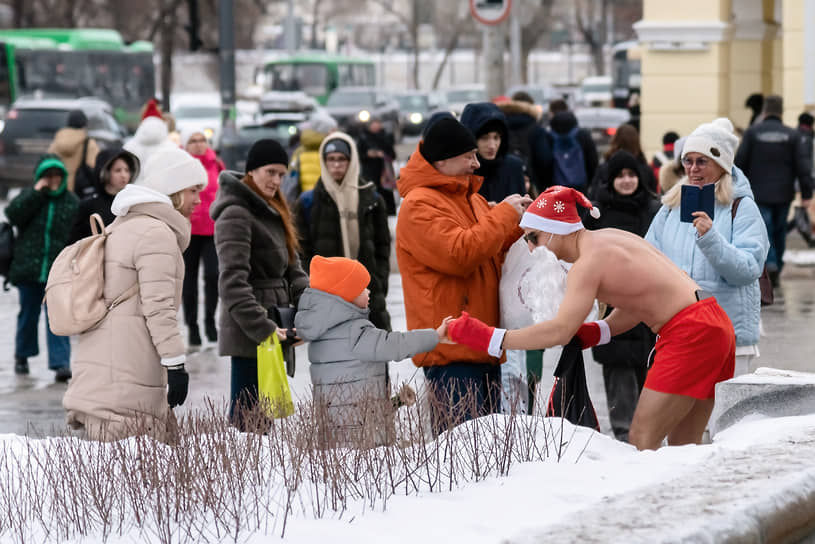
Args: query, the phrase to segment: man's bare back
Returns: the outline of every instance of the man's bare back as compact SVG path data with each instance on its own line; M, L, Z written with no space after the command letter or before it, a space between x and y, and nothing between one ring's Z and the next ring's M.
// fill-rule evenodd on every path
M540 349L568 343L590 312L595 298L615 308L614 312L606 319L613 335L621 334L642 321L656 332L680 310L696 302L695 291L700 288L691 278L645 240L633 234L616 229L602 229L595 231L582 230L561 238L553 247L555 255L573 264L568 274L566 293L555 318L523 329L507 331L502 348L507 349Z
M656 333L672 317L682 309L696 301L695 291L699 289L696 283L663 254L642 238L631 233L616 229L603 229L595 231L582 231L578 245L580 255L573 268L587 266L601 271L600 282L595 298L613 307L635 315Z

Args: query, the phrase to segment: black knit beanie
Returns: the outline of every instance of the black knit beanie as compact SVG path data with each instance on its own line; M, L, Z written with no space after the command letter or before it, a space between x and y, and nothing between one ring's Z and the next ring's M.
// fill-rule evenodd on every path
M639 179L640 173L639 168L640 164L634 156L628 152L621 149L609 158L607 168L609 184L612 184L614 179L619 175L622 170L627 168L635 172Z
M438 120L425 135L423 141L420 145L420 151L423 157L430 163L451 158L477 149L477 143L471 132L458 121L452 118L445 117Z
M71 128L81 129L87 126L88 122L87 118L83 111L78 109L70 111L68 115L67 126Z
M250 149L247 156L245 171L248 172L269 164L282 164L288 167L289 162L287 153L281 145L276 140L270 139L262 139L255 142Z
M814 116L806 112L799 115L798 120L799 125L803 125L811 127L815 121L815 117Z

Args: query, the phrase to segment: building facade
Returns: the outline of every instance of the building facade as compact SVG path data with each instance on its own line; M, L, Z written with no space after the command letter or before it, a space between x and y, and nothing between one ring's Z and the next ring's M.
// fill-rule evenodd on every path
M685 0L679 3L660 0L644 0L643 19L634 25L642 49L641 140L649 155L659 149L662 133L672 129L685 136L699 124L723 116L729 117L737 128L747 128L751 113L744 103L751 93L778 94L784 97L784 121L794 127L799 114L806 110L815 110L815 0Z

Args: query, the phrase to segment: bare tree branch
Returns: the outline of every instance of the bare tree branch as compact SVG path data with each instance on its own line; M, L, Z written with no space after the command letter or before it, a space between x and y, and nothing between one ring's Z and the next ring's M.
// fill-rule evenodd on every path
M389 13L394 15L404 24L409 27L413 24L412 18L408 16L394 8L392 0L372 0L374 4L378 5L384 9ZM415 0L412 1L415 3Z

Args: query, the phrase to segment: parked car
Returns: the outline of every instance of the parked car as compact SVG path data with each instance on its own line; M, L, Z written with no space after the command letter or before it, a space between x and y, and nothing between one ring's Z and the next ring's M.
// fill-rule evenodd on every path
M473 85L459 86L444 90L448 107L455 116L459 117L465 106L470 103L477 102L483 102L488 100L486 89L484 85L477 84Z
M176 120L176 131L196 130L204 134L207 138L211 147L219 151L222 125L221 101L218 93L178 93L171 96L171 113Z
M5 196L9 188L33 185L33 172L41 156L46 153L57 131L66 126L69 111L76 109L82 110L88 118L88 133L102 149L114 146L121 146L127 135L126 130L114 119L112 106L97 98L61 99L45 99L21 98L16 101L6 115L0 130L0 196Z
M579 105L591 107L612 107L613 103L612 86L612 80L611 76L593 76L591 77L586 77L581 83L577 99Z
M253 123L247 124L237 127L236 132L230 136L224 135L221 141L221 149L219 155L228 169L244 172L248 151L257 140L270 138L277 141L290 152L292 151L290 143L298 131L298 125L307 120L307 115L300 113L294 112L290 113L272 113L263 115Z
M445 108L445 97L441 92L431 91L407 91L394 94L399 103L400 109L401 123L403 134L417 135L422 133L427 120L432 113L438 110Z
M607 149L613 136L619 126L629 121L631 117L630 113L627 109L614 108L580 107L573 110L580 126L591 131L592 138L598 150L598 154L602 155Z
M368 122L371 118L376 117L380 119L385 130L393 135L396 142L401 141L402 127L400 121L400 114L399 103L390 92L379 88L371 87L340 87L335 90L328 99L325 106L326 112L335 118L340 128L352 133L357 132L361 125Z

